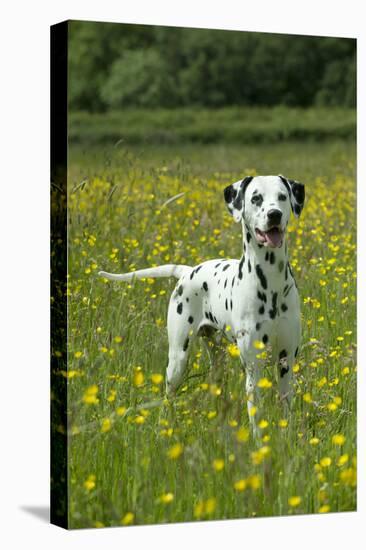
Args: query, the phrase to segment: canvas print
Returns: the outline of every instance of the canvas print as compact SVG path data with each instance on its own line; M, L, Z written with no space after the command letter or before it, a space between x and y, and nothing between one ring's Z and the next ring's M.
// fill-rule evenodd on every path
M51 27L51 429L51 522L73 529L356 511L356 39L77 21L68 21Z

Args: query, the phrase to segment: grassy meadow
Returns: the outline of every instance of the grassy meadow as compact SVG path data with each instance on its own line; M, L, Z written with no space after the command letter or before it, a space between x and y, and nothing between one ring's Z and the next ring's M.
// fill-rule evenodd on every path
M356 509L356 212L355 151L353 142L338 140L319 143L287 142L252 145L236 144L127 145L123 142L94 146L72 145L69 154L68 370L62 372L68 383L69 526L79 528L348 511ZM295 395L291 414L287 419L278 398L275 368L271 365L270 350L261 350L266 367L261 391L261 441L254 440L249 430L246 408L245 379L235 347L223 341L211 369L206 349L198 339L192 348L186 380L174 401L164 400L165 371L167 364L166 316L169 297L176 283L175 279L137 281L132 284L114 283L97 277L98 270L121 272L167 263L197 264L208 259L241 256L241 232L227 211L223 199L223 187L247 175L280 173L306 184L306 204L300 220L292 219L288 234L290 259L301 295L303 324L302 346L294 370ZM168 203L178 193L183 195Z

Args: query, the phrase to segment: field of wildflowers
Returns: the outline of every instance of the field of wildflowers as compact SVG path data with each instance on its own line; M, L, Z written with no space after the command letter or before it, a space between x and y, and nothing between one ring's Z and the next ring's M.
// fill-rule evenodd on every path
M68 383L69 521L72 528L93 527L345 511L356 509L356 197L354 148L350 143L337 142L318 144L287 144L252 147L193 146L127 149L121 144L112 149L84 151L80 148L70 151L69 180L68 370L61 373ZM270 350L258 350L267 366L261 384L261 442L254 441L249 430L245 398L245 379L235 346L222 341L216 352L213 369L206 350L199 340L193 345L187 379L174 402L164 400L164 384L167 355L166 316L168 300L176 280L149 280L115 284L97 277L98 270L122 272L165 263L197 264L206 259L239 257L241 248L241 233L224 206L223 188L243 176L257 174L282 174L305 183L307 198L302 218L292 221L288 234L291 265L298 282L302 302L303 342L294 371L295 394L291 416L286 417L278 400L275 368L271 367Z

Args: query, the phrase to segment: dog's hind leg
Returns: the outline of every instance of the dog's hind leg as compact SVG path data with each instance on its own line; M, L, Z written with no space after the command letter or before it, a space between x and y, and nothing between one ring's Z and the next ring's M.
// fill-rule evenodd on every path
M195 320L190 308L185 304L175 297L172 297L169 307L168 316L169 361L166 376L166 391L168 396L174 394L182 382L185 374L188 360L188 354L189 346L197 331L197 323Z

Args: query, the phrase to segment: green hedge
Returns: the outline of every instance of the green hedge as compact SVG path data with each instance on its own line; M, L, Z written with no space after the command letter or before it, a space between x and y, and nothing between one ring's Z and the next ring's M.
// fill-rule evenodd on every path
M145 144L214 143L273 143L290 140L319 141L336 138L347 139L355 139L356 131L356 114L354 110L341 108L313 108L307 109L280 107L272 108L225 108L216 110L185 108L171 110L165 109L131 109L124 111L93 114L82 112L71 113L69 117L69 143L74 144L114 144L122 140L126 144Z

